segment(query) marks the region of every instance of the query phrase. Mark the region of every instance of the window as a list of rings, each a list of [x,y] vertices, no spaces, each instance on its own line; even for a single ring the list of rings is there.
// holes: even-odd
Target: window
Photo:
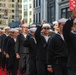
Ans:
[[[32,18],[30,18],[30,24],[32,22]]]
[[[14,19],[14,15],[12,15],[12,19]]]
[[[38,14],[36,12],[36,24],[38,21]]]
[[[36,7],[38,7],[38,0],[36,0]]]
[[[64,1],[66,0],[62,0],[60,1]]]
[[[61,18],[69,18],[71,16],[71,12],[68,7],[66,8],[61,9]]]
[[[34,13],[34,18],[33,22],[35,23],[35,15]]]
[[[22,0],[18,0],[18,2],[22,2]]]
[[[14,13],[14,10],[11,11]]]
[[[51,7],[50,9],[51,13],[50,16],[51,18],[51,22],[55,21],[54,20],[54,15],[55,17],[54,13],[55,9],[54,11],[54,7]]]
[[[41,14],[39,12],[39,24],[41,20]]]
[[[24,13],[24,16],[27,16],[28,14],[26,10]]]
[[[61,12],[62,16],[61,14],[61,17],[66,18],[66,9],[62,9]]]
[[[1,14],[0,17],[1,19]]]
[[[24,19],[25,23],[27,23],[27,19]]]
[[[34,9],[35,7],[35,0],[34,1]]]
[[[39,6],[41,6],[41,2],[40,1],[42,0],[39,0]]]
[[[28,0],[24,0],[24,2],[28,2]]]
[[[14,4],[12,4],[13,9],[14,8]]]
[[[28,9],[28,5],[24,5],[24,10],[27,10]]]
[[[11,1],[14,2],[14,0]]]
[[[2,23],[0,20],[0,25]]]
[[[11,21],[14,22],[14,20]]]
[[[22,10],[19,10],[19,13],[22,13]]]
[[[30,4],[29,7],[32,8],[32,4]]]
[[[30,11],[30,15],[32,15],[32,11]]]

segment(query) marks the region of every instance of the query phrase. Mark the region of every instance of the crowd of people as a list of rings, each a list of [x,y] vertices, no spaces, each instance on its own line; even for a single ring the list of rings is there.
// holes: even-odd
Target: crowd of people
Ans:
[[[49,23],[45,23],[44,19],[39,26],[37,26],[34,24],[29,27],[27,24],[23,24],[21,27],[17,28],[12,28],[8,27],[8,26],[3,29],[5,30],[0,30],[0,66],[3,71],[6,67],[6,75],[76,75],[76,45],[76,18],[76,8],[75,8],[72,13],[72,14],[71,18],[67,19],[66,18],[62,18],[58,20],[53,22],[53,31],[50,24]]]

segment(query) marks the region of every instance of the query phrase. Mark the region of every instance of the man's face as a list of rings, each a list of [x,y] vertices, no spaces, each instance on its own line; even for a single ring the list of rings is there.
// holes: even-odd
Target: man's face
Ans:
[[[18,32],[14,32],[13,35],[16,39],[19,33]]]
[[[26,33],[27,31],[28,33],[28,27],[22,27],[22,32]]]
[[[8,33],[10,32],[10,29],[8,29],[4,30]]]
[[[73,19],[74,18],[76,18],[76,7],[72,12]]]
[[[35,36],[35,32],[31,32],[31,35],[34,36]]]
[[[50,30],[51,29],[47,26],[43,28],[43,33],[45,34],[49,34]]]

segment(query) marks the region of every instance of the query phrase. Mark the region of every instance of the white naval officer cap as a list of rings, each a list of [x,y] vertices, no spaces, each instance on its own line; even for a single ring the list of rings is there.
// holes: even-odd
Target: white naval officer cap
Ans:
[[[50,24],[46,23],[44,24],[43,24],[42,28],[47,27],[51,28]]]
[[[2,31],[1,29],[1,32],[5,32],[4,28]]]
[[[33,28],[31,27],[37,27],[35,26],[37,25],[33,24],[29,27]]]
[[[38,29],[36,28],[30,28],[29,31],[34,32]]]
[[[13,29],[19,30],[19,28],[17,27]]]
[[[53,23],[54,26],[54,24],[58,24],[57,20],[56,22],[55,20]]]
[[[11,28],[8,26],[7,25],[4,29],[4,30],[9,29]]]
[[[16,29],[14,29],[13,32],[20,32]]]
[[[22,27],[30,27],[26,24],[23,24]]]
[[[75,25],[76,23],[76,17],[73,22]]]
[[[10,32],[14,32],[14,28],[12,28],[11,27]]]
[[[19,26],[19,30],[22,30],[21,26],[20,28]]]
[[[64,18],[62,18],[58,20],[58,23],[66,22],[68,19]]]

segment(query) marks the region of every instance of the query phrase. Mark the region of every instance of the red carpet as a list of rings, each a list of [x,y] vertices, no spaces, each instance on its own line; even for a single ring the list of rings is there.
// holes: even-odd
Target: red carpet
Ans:
[[[0,68],[0,75],[6,75],[6,71],[4,70],[3,72]]]

